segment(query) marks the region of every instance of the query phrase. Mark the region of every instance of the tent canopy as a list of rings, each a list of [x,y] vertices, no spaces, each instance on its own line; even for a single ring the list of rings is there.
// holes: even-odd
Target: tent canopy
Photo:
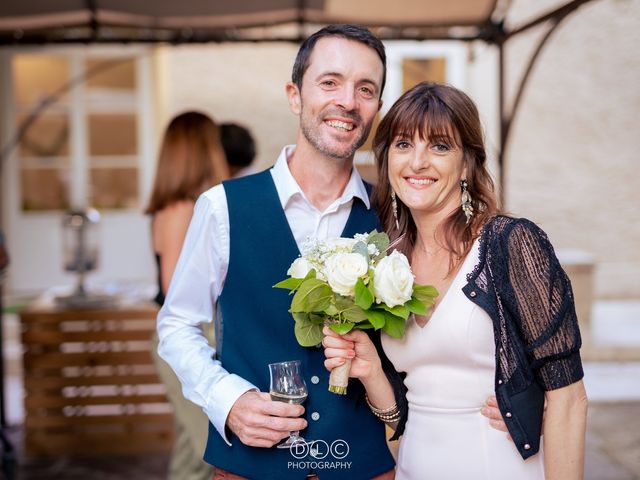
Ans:
[[[281,40],[298,41],[322,25],[333,23],[356,23],[369,26],[381,39],[481,38],[508,1],[488,0],[460,0],[444,2],[440,0],[366,0],[244,0],[232,2],[209,0],[20,0],[7,0],[0,3],[0,45],[19,44],[86,42],[160,42],[255,41]]]
[[[547,41],[563,20],[580,7],[593,0],[564,0],[554,9],[529,20],[523,25],[506,29],[504,23],[511,0],[384,0],[253,0],[220,1],[213,0],[5,0],[0,3],[0,46],[38,44],[76,43],[163,42],[172,43],[250,41],[282,41],[299,42],[324,25],[332,23],[355,23],[367,26],[382,40],[403,39],[425,40],[440,39],[473,41],[480,40],[498,45],[500,133],[499,163],[501,192],[504,196],[504,154],[511,126],[533,66]],[[505,100],[504,44],[512,37],[544,23],[548,28],[528,62],[511,106]]]

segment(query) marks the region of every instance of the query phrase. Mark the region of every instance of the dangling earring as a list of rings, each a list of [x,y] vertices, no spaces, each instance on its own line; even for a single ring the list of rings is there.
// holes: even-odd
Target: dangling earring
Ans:
[[[474,214],[471,197],[468,191],[468,184],[466,180],[460,180],[460,186],[462,190],[461,201],[461,207],[466,217],[466,224],[470,224],[469,223]]]
[[[396,229],[399,230],[398,211],[396,196],[395,192],[391,189],[391,201],[393,214],[395,221]]]

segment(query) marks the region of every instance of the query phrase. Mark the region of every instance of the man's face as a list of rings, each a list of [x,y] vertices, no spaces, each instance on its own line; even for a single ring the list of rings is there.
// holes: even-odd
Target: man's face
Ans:
[[[303,77],[299,101],[300,127],[305,140],[320,153],[336,159],[351,159],[356,151],[365,141],[369,133],[375,116],[381,105],[379,98],[384,67],[375,50],[361,43],[339,37],[326,37],[318,40],[310,57],[309,65]]]

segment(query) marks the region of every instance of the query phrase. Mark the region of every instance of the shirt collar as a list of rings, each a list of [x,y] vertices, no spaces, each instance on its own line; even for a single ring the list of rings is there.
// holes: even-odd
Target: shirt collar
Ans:
[[[280,202],[284,209],[293,196],[299,195],[308,202],[304,193],[290,171],[287,160],[291,157],[295,149],[295,145],[287,145],[282,150],[272,169],[272,175],[278,194]],[[359,173],[354,166],[349,180],[341,196],[334,205],[341,205],[350,201],[355,197],[360,198],[368,210],[370,208],[370,203],[369,196]]]

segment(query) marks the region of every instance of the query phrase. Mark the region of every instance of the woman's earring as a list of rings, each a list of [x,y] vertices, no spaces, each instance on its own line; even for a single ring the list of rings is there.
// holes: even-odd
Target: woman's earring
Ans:
[[[474,214],[471,197],[468,191],[468,184],[466,180],[461,180],[460,185],[462,190],[461,201],[461,207],[466,217],[466,224],[470,224],[469,223]]]
[[[391,201],[393,214],[395,221],[396,229],[399,230],[398,211],[396,196],[395,192],[392,189],[391,194]]]

